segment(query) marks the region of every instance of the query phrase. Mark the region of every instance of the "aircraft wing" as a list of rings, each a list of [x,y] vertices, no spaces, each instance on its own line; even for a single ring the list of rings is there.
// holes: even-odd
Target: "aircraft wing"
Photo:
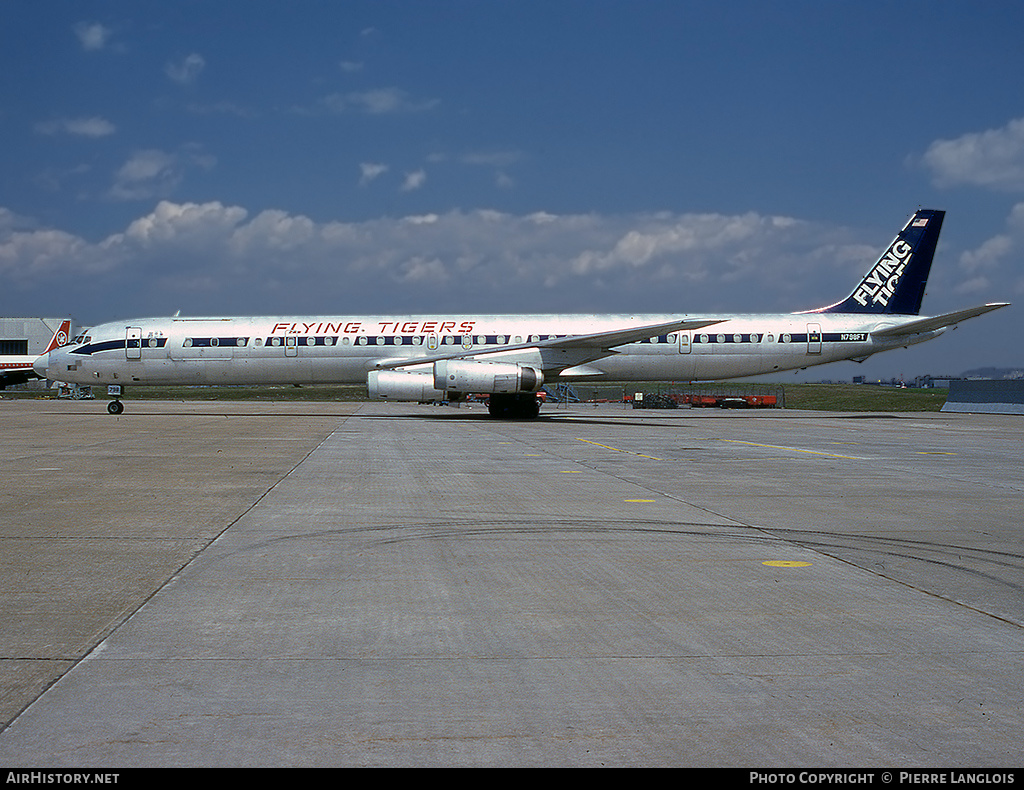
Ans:
[[[378,361],[373,367],[383,370],[415,366],[449,359],[472,358],[529,349],[539,349],[545,370],[559,370],[572,367],[616,353],[615,347],[678,331],[694,330],[728,320],[723,318],[681,320],[581,335],[572,335],[551,339],[499,346],[491,348],[451,351],[426,356]]]
[[[963,321],[1009,305],[1009,303],[991,303],[937,316],[924,318],[906,323],[873,331],[872,336],[876,338],[885,338],[898,337],[932,331],[957,324]]]

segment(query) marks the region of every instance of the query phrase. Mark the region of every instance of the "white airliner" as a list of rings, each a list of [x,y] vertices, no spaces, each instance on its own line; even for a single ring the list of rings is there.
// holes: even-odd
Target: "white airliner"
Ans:
[[[111,322],[96,327],[67,346],[42,355],[35,363],[36,372],[50,379],[83,384],[108,384],[110,413],[122,413],[121,387],[142,385],[365,383],[371,399],[401,401],[459,400],[469,393],[489,394],[489,412],[496,416],[536,416],[541,405],[537,394],[546,383],[588,380],[635,381],[694,381],[746,377],[844,360],[862,361],[873,354],[930,340],[960,322],[1007,305],[991,303],[934,317],[918,316],[945,212],[918,210],[848,297],[828,307],[788,314],[713,315],[473,315],[261,317],[153,318]]]
[[[1,355],[0,360],[0,390],[9,385],[19,384],[30,380],[45,377],[34,369],[35,356],[19,355]],[[64,319],[45,350],[44,354],[68,343],[70,339],[71,323],[70,319]]]

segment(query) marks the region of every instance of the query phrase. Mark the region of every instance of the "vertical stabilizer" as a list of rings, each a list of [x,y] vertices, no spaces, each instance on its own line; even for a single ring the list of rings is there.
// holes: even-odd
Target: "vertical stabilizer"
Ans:
[[[70,339],[71,324],[70,320],[65,319],[55,333],[48,346],[43,352],[45,354],[68,343]]]
[[[926,286],[945,212],[937,210],[918,210],[911,219],[848,297],[844,300],[833,305],[809,312],[830,313],[857,313],[919,315]]]

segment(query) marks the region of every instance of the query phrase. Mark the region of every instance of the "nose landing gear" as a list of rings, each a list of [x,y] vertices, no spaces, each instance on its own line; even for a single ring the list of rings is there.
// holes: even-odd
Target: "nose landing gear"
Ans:
[[[108,395],[115,398],[108,403],[107,408],[108,413],[114,415],[119,415],[124,411],[124,407],[120,400],[123,393],[123,389],[121,385],[108,385]]]

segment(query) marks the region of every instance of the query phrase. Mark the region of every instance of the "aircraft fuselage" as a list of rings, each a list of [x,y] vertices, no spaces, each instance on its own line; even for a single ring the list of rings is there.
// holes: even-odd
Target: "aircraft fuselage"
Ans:
[[[153,318],[104,324],[90,330],[87,341],[50,355],[48,377],[80,384],[366,384],[367,375],[382,363],[403,359],[412,370],[416,359],[457,351],[462,358],[527,365],[543,370],[547,367],[538,348],[522,348],[532,342],[596,333],[626,326],[647,326],[696,317],[672,315],[536,315],[528,316],[307,317]],[[893,340],[872,340],[874,329],[898,325],[904,317],[849,314],[769,314],[740,316],[693,331],[676,331],[616,347],[611,355],[547,375],[547,381],[576,380],[685,381],[745,377],[868,356],[935,337],[941,330]]]

